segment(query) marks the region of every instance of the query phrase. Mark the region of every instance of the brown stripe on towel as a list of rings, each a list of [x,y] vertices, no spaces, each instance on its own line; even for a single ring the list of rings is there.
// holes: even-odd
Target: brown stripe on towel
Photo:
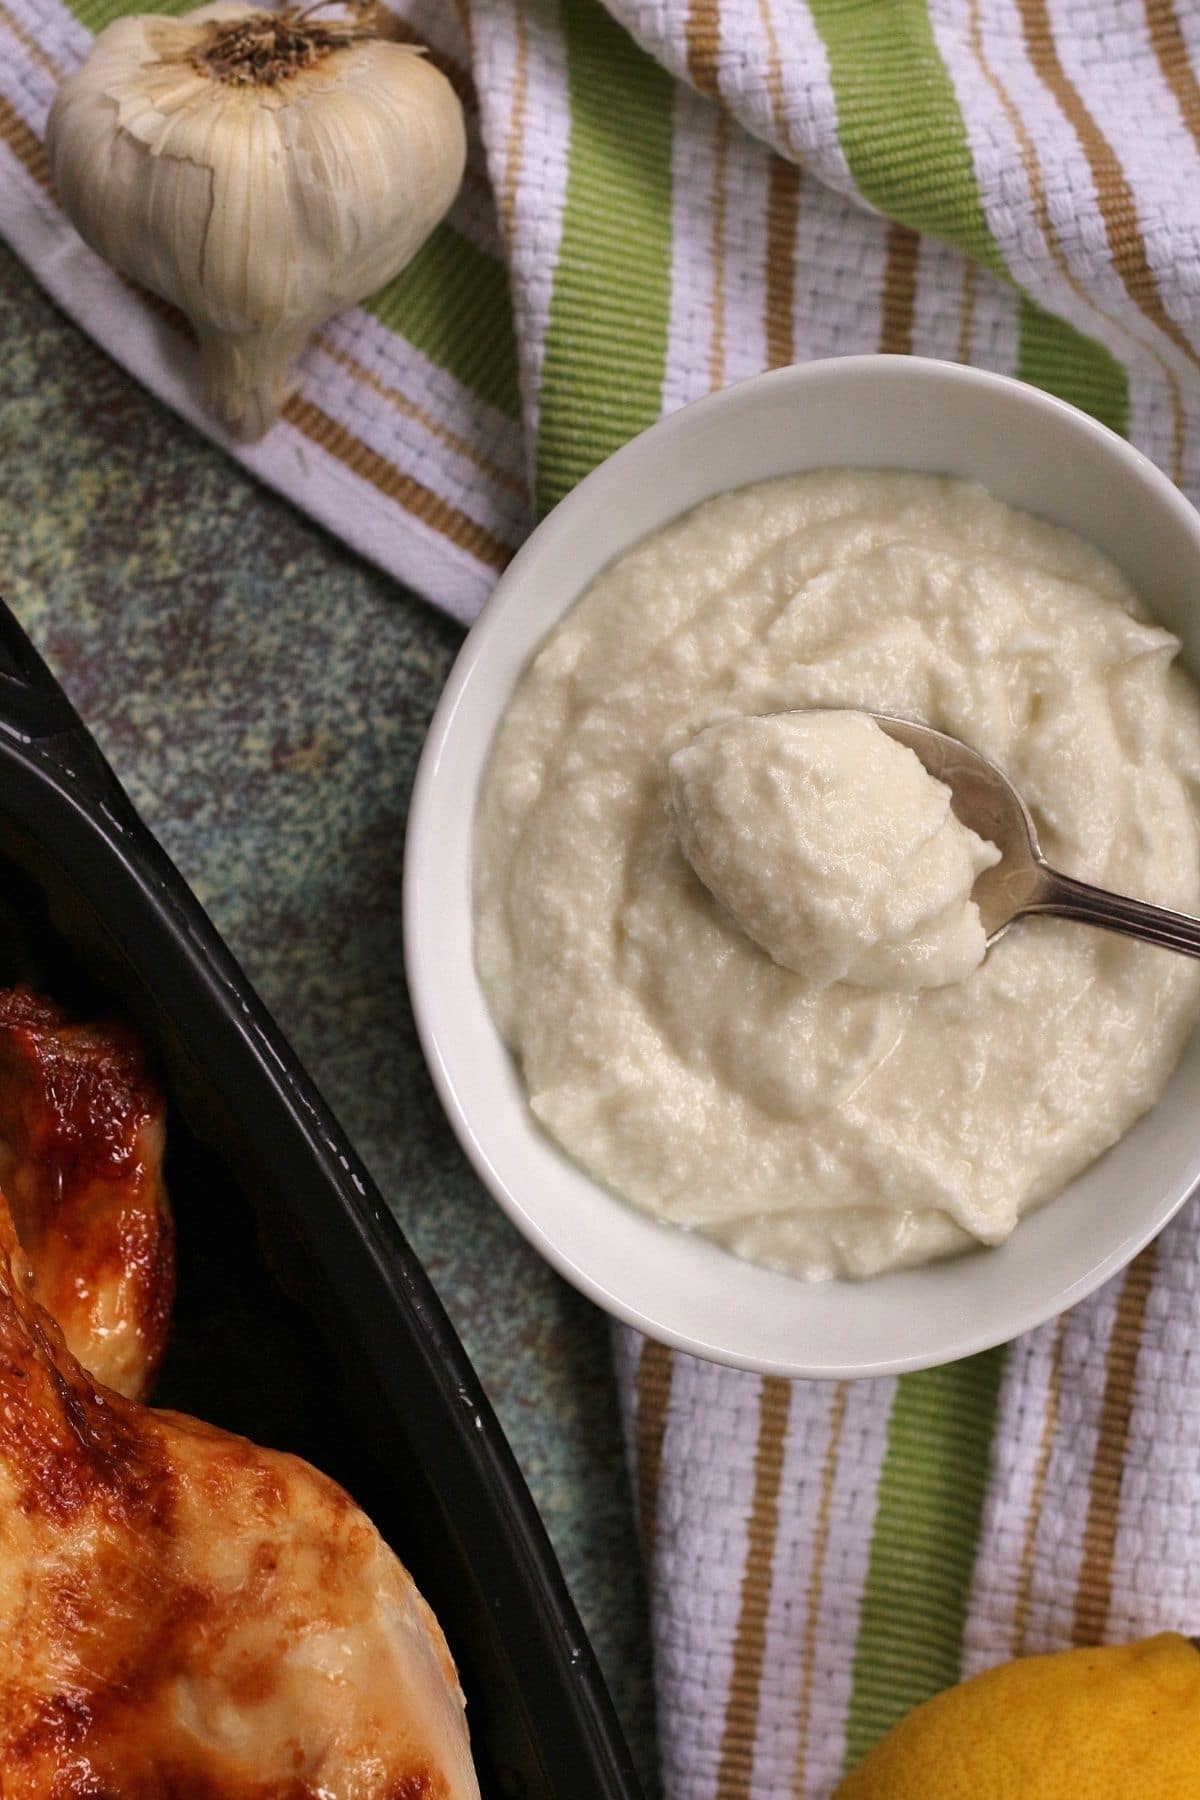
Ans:
[[[794,326],[796,242],[801,178],[799,167],[779,156],[772,156],[769,173],[766,228],[766,252],[764,278],[764,330],[767,366],[773,368],[790,365],[795,355]]]
[[[710,97],[719,97],[719,63],[720,29],[719,0],[691,0],[685,24],[685,35],[688,75],[693,84]]]
[[[1152,1242],[1128,1268],[1122,1284],[1107,1352],[1105,1389],[1101,1409],[1098,1440],[1093,1463],[1072,1634],[1077,1647],[1102,1643],[1105,1634],[1110,1606],[1114,1550],[1119,1518],[1120,1498],[1138,1357],[1146,1306],[1156,1264],[1156,1247]]]
[[[833,1393],[825,1454],[822,1463],[819,1503],[813,1537],[811,1569],[805,1598],[805,1624],[802,1643],[802,1662],[792,1789],[795,1800],[803,1800],[807,1790],[807,1759],[809,1750],[814,1673],[834,1489],[847,1408],[848,1383],[839,1381]]]
[[[638,1512],[644,1556],[648,1561],[652,1558],[656,1541],[664,1441],[673,1381],[674,1363],[672,1351],[656,1341],[648,1338],[643,1340],[636,1379],[636,1400],[635,1429]]]
[[[747,1532],[747,1550],[742,1579],[738,1622],[733,1651],[733,1669],[725,1715],[715,1800],[749,1800],[754,1757],[778,1515],[778,1505],[792,1385],[779,1377],[762,1378],[752,1506]]]
[[[1150,38],[1163,75],[1178,104],[1186,126],[1200,151],[1200,91],[1175,10],[1170,0],[1145,0],[1145,10]]]
[[[916,291],[916,281],[919,241],[917,234],[903,225],[893,222],[888,231],[882,293],[882,323],[879,347],[883,353],[911,354]]]
[[[1026,1652],[1028,1619],[1035,1568],[1036,1547],[1054,1438],[1059,1414],[1064,1345],[1071,1314],[1065,1312],[1058,1320],[1052,1351],[1044,1410],[1024,1535],[1016,1596],[1014,1600],[1011,1646],[1013,1657],[1022,1655]]]

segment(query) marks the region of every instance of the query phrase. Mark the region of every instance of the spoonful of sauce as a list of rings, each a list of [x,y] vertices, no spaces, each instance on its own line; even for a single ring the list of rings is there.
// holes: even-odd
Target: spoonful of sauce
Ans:
[[[977,874],[971,893],[990,947],[1021,917],[1041,914],[1076,920],[1200,958],[1200,919],[1105,890],[1065,875],[1051,868],[1042,854],[1033,821],[1019,793],[994,763],[956,738],[921,724],[882,713],[865,714],[887,735],[914,752],[930,775],[950,789],[953,810],[960,822],[999,849],[999,860]]]
[[[728,714],[703,728],[668,756],[669,806],[679,848],[725,918],[777,962],[820,988],[835,982],[907,992],[965,980],[1016,918],[1041,912],[1076,919],[1200,957],[1200,921],[1096,888],[1052,870],[1041,853],[1033,821],[1019,794],[997,766],[959,740],[925,725],[883,713],[811,707],[760,715]]]
[[[819,989],[836,982],[903,993],[964,980],[985,957],[987,936],[971,894],[980,872],[999,860],[1000,852],[956,818],[948,786],[932,777],[914,752],[892,739],[864,712],[825,709],[758,715],[729,715],[708,724],[668,756],[670,813],[678,846],[724,917],[777,963]]]

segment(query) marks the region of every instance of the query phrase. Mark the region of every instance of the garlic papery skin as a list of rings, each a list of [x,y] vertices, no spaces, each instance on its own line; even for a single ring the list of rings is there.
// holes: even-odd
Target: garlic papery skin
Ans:
[[[296,361],[317,329],[334,313],[376,291],[408,263],[448,209],[461,182],[466,150],[462,108],[448,81],[416,49],[382,40],[354,17],[344,24],[312,11],[272,13],[221,0],[174,19],[154,15],[120,18],[101,31],[85,64],[61,84],[49,115],[46,152],[64,209],[81,235],[110,265],[181,309],[197,332],[207,401],[230,432],[242,439],[258,438],[277,420]]]

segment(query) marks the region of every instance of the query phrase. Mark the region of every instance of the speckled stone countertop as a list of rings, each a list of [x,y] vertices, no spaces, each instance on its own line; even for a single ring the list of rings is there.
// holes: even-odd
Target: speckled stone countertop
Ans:
[[[145,394],[56,310],[5,251],[0,257],[0,590],[60,677],[146,819],[200,897],[347,1128],[427,1268],[487,1388],[547,1525],[649,1785],[652,1727],[645,1605],[620,1439],[606,1319],[550,1272],[511,1228],[472,1176],[440,1112],[417,1047],[402,971],[400,880],[404,820],[417,752],[461,635],[457,628],[334,543]]]

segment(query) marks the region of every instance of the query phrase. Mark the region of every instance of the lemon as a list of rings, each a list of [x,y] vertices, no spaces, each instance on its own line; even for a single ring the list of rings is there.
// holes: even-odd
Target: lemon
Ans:
[[[1192,1800],[1200,1795],[1200,1652],[1187,1637],[1165,1633],[1134,1644],[1029,1657],[991,1669],[917,1707],[889,1732],[837,1789],[835,1800]]]

